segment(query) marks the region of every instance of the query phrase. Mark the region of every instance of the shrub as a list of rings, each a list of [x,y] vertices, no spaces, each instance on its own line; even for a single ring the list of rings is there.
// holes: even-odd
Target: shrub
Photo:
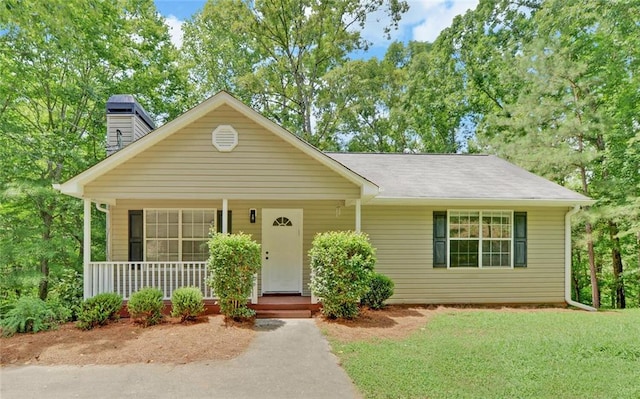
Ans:
[[[355,318],[358,314],[358,306],[360,298],[369,290],[369,284],[375,262],[375,251],[369,242],[367,234],[351,232],[329,232],[316,234],[309,255],[311,259],[311,280],[310,287],[314,294],[321,299],[323,307],[323,314],[330,318]]]
[[[251,235],[240,233],[238,234],[214,234],[209,241],[210,254],[209,263],[211,273],[207,282],[218,298],[221,313],[228,317],[235,319],[249,318],[255,315],[254,311],[246,306],[246,302],[251,293],[254,281],[254,275],[260,271],[261,263],[261,253],[260,245],[251,239]]]
[[[161,321],[164,304],[162,299],[164,295],[160,289],[148,287],[149,288],[144,288],[132,294],[128,302],[127,307],[129,314],[134,321],[142,323],[145,327],[157,324]]]
[[[196,287],[183,287],[175,290],[172,295],[171,299],[172,305],[172,310],[171,315],[174,317],[180,317],[182,321],[194,319],[199,315],[204,312],[204,305],[202,292]]]
[[[362,297],[361,302],[362,304],[367,306],[372,309],[381,309],[385,306],[384,302],[393,295],[394,289],[394,283],[390,278],[382,274],[374,273],[374,274],[370,282],[370,290]]]
[[[54,284],[51,294],[51,296],[59,306],[63,307],[69,310],[69,315],[66,321],[73,320],[77,320],[83,301],[83,283],[81,274],[72,269],[69,269],[64,271],[58,280]]]
[[[55,319],[57,322],[64,323],[72,320],[73,314],[72,310],[67,307],[66,305],[56,298],[47,299],[46,303],[48,307],[54,314]]]
[[[56,319],[56,315],[49,307],[47,303],[38,298],[25,296],[18,299],[0,322],[4,336],[10,336],[16,333],[20,333],[44,331],[53,328],[57,325]]]
[[[86,300],[82,303],[78,318],[76,325],[79,328],[87,330],[91,329],[96,326],[107,324],[110,320],[118,320],[123,301],[121,297],[115,293],[102,293]]]

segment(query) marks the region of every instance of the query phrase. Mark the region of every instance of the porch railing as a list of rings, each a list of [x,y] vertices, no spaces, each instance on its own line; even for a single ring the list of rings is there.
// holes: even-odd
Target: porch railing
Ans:
[[[189,286],[194,286],[200,289],[205,299],[214,299],[212,289],[206,285],[208,274],[208,266],[206,262],[89,262],[87,273],[85,277],[85,297],[91,297],[104,292],[116,292],[126,300],[135,292],[142,288],[151,287],[160,289],[163,293],[163,299],[169,300],[174,290],[180,287]]]

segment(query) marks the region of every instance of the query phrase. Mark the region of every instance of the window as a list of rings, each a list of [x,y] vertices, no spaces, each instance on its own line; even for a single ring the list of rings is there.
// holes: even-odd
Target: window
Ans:
[[[448,215],[449,237],[449,267],[511,267],[512,261],[512,211],[449,211]]]
[[[145,256],[147,261],[202,261],[208,258],[207,242],[210,227],[215,225],[216,210],[198,209],[147,209],[144,214],[145,220]]]
[[[465,267],[490,268],[495,267],[526,267],[527,261],[527,213],[501,210],[451,210],[447,212],[437,211],[433,212],[433,267]]]
[[[292,222],[286,217],[279,217],[274,220],[273,225],[274,226],[288,227],[292,226]]]

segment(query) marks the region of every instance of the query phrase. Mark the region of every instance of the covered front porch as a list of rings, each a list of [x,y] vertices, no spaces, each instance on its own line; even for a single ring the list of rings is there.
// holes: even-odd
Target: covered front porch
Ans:
[[[210,273],[205,257],[195,261],[173,261],[128,260],[126,232],[130,229],[125,216],[135,209],[170,209],[179,205],[185,209],[204,207],[204,201],[170,201],[155,202],[146,200],[123,200],[109,207],[96,203],[96,208],[107,212],[107,261],[93,261],[90,257],[91,239],[91,216],[93,201],[84,199],[85,231],[84,240],[84,297],[88,298],[104,292],[114,292],[128,300],[132,294],[144,287],[154,287],[162,290],[164,300],[169,301],[174,290],[183,286],[194,286],[199,288],[208,303],[215,303],[216,295],[206,283]],[[309,270],[307,254],[314,236],[319,232],[340,229],[361,231],[361,200],[353,200],[347,206],[347,201],[255,201],[222,199],[218,201],[206,201],[207,207],[213,210],[220,208],[218,225],[223,233],[229,232],[231,211],[233,212],[233,232],[242,231],[253,235],[256,240],[264,245],[267,232],[261,218],[270,216],[266,209],[281,209],[274,207],[295,208],[304,212],[304,224],[301,219],[300,259],[297,264],[301,275],[299,292],[285,292],[298,295],[296,300],[316,304],[316,300],[308,289]],[[270,290],[263,275],[256,275],[253,289],[248,301],[253,305],[276,304],[283,298],[264,296],[278,290]],[[274,252],[263,248],[263,266],[274,259]]]

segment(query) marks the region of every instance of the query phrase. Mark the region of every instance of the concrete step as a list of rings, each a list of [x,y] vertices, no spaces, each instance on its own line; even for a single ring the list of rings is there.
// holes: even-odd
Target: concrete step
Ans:
[[[311,310],[256,310],[256,317],[259,318],[311,318]]]

